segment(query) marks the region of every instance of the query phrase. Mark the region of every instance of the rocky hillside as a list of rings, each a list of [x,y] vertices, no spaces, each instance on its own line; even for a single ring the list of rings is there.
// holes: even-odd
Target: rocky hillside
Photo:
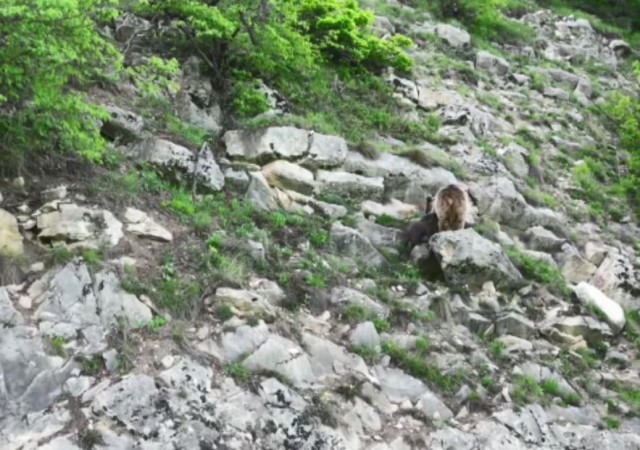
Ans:
[[[163,122],[139,85],[93,88],[90,98],[109,109],[100,132],[111,141],[106,165],[95,166],[70,156],[43,163],[42,170],[3,180],[0,190],[0,449],[141,449],[399,450],[640,449],[640,239],[640,231],[628,204],[610,189],[627,161],[602,109],[605,95],[616,90],[631,96],[639,86],[630,69],[635,52],[625,41],[608,37],[584,18],[563,16],[540,8],[527,9],[507,20],[533,34],[527,43],[479,42],[459,24],[444,23],[405,4],[367,1],[376,14],[374,33],[386,39],[400,32],[417,44],[408,52],[415,65],[412,77],[389,69],[383,77],[399,110],[391,120],[382,115],[363,139],[329,132],[330,115],[301,122],[284,94],[262,83],[258,91],[270,109],[241,122],[227,116],[218,87],[200,70],[210,62],[195,54],[185,59],[166,87],[173,89],[171,122]],[[401,246],[402,229],[422,215],[426,196],[456,181],[468,184],[474,204],[465,230],[440,232],[408,254]],[[127,14],[105,29],[131,66],[155,53],[156,29],[150,19]],[[399,122],[404,133],[390,131],[387,120]],[[336,79],[335,98],[349,90]]]

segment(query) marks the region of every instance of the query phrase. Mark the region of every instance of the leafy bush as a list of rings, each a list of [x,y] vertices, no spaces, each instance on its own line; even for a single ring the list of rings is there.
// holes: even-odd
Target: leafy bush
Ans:
[[[467,26],[470,32],[481,39],[503,41],[509,43],[522,43],[532,40],[535,34],[531,28],[517,22],[508,20],[502,15],[500,9],[509,7],[509,3],[505,0],[434,0],[432,8],[436,15],[444,19],[456,19]]]
[[[622,150],[626,151],[629,155],[628,170],[628,174],[621,179],[619,188],[627,195],[632,206],[636,210],[636,215],[640,217],[640,107],[640,103],[637,98],[618,93],[613,95],[613,98],[605,108],[605,112],[613,119],[617,126],[616,131],[619,137]],[[633,68],[638,82],[638,86],[640,89],[640,62],[635,61]]]
[[[10,169],[23,162],[28,153],[48,151],[68,152],[75,151],[92,160],[99,160],[106,146],[96,125],[98,120],[108,117],[102,109],[90,104],[78,90],[102,76],[107,66],[117,70],[120,66],[120,59],[115,49],[98,34],[96,22],[114,17],[117,0],[4,0],[0,13],[0,101],[0,155],[2,166]]]
[[[249,118],[267,110],[267,105],[255,82],[258,78],[279,91],[296,107],[296,113],[321,110],[314,118],[326,124],[325,132],[335,124],[341,129],[354,128],[352,124],[343,124],[334,117],[349,118],[359,122],[357,128],[373,127],[376,121],[385,124],[392,121],[387,108],[379,115],[380,106],[373,110],[369,106],[394,104],[389,101],[372,100],[351,105],[349,111],[336,111],[333,98],[338,97],[343,104],[348,105],[336,91],[335,79],[340,79],[346,96],[349,91],[366,91],[367,95],[359,98],[370,96],[372,86],[371,76],[390,66],[403,73],[411,69],[412,61],[403,50],[412,43],[408,38],[398,35],[386,40],[380,39],[369,30],[375,16],[360,8],[356,0],[302,0],[294,2],[287,0],[251,0],[242,2],[223,0],[214,3],[197,0],[160,0],[155,2],[143,1],[135,8],[135,12],[154,18],[170,19],[184,33],[175,46],[205,57],[217,89],[231,94],[227,103],[238,118]],[[331,113],[324,114],[324,104]]]

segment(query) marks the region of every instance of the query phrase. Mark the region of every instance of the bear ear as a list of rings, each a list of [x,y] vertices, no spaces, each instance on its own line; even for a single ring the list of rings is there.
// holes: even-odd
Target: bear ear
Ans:
[[[431,196],[427,196],[426,201],[425,213],[429,214],[428,213],[433,209],[433,197]]]

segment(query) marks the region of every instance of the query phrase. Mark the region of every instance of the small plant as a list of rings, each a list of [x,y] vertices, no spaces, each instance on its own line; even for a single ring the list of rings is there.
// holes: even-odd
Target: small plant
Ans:
[[[53,351],[57,356],[64,357],[66,356],[66,352],[64,348],[66,341],[63,337],[59,336],[55,336],[51,338],[50,338],[49,342],[51,347]]]
[[[376,362],[379,358],[379,352],[374,348],[366,346],[358,346],[352,348],[351,351],[356,354],[362,357],[367,363],[372,364]]]
[[[50,263],[55,265],[60,264],[65,264],[73,259],[73,253],[67,248],[63,246],[55,246],[48,249],[48,259]]]
[[[357,304],[349,304],[345,309],[342,316],[345,320],[351,323],[359,323],[368,320],[371,314],[365,307]]]
[[[496,341],[492,341],[489,345],[489,350],[495,359],[501,359],[503,356],[504,351],[506,348],[503,342],[495,340]]]
[[[104,440],[102,436],[98,430],[92,429],[85,429],[79,433],[78,438],[80,447],[84,450],[92,450],[98,446],[104,446],[105,444]]]
[[[429,348],[429,343],[427,339],[423,337],[417,337],[415,342],[415,346],[416,350],[420,355],[424,355],[428,352]]]
[[[620,423],[618,419],[614,417],[610,416],[607,416],[603,418],[603,427],[607,429],[614,430],[615,430],[619,429],[620,425]]]
[[[517,376],[512,387],[511,397],[515,403],[522,404],[530,403],[543,397],[543,390],[533,378],[526,376]]]
[[[247,368],[241,364],[229,364],[224,367],[225,373],[230,376],[239,384],[247,384],[250,379],[250,374]]]
[[[557,381],[552,379],[545,379],[540,382],[540,386],[544,394],[549,395],[555,397],[560,397],[561,395],[559,385]]]
[[[95,354],[90,357],[81,357],[82,370],[82,374],[89,376],[97,376],[104,368],[104,361],[101,355]]]
[[[101,260],[102,258],[100,252],[97,250],[89,248],[82,250],[82,257],[85,262],[90,265],[93,266],[97,265]]]
[[[389,356],[396,365],[412,375],[433,384],[446,392],[456,392],[460,387],[464,378],[460,373],[450,374],[443,374],[439,368],[428,363],[422,355],[415,355],[395,345],[394,343],[388,341],[383,343],[382,348],[383,352]]]
[[[382,333],[388,331],[391,327],[389,323],[389,322],[384,319],[375,317],[373,320],[373,323],[377,332]]]
[[[204,211],[200,211],[195,213],[192,220],[194,228],[196,232],[205,233],[211,230],[212,224],[212,217],[208,212]]]
[[[147,328],[151,331],[155,333],[156,333],[168,322],[161,316],[156,316],[147,324]]]
[[[523,253],[515,247],[511,246],[505,248],[505,252],[514,264],[522,273],[527,278],[545,284],[555,293],[565,296],[569,296],[571,291],[560,271],[546,262],[545,261],[537,260]]]
[[[222,321],[226,321],[234,317],[234,314],[232,309],[229,305],[225,304],[223,304],[218,306],[215,310],[215,315],[218,319]]]

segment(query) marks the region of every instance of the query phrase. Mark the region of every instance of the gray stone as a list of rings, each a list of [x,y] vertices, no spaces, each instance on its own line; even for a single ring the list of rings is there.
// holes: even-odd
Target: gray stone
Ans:
[[[41,197],[44,202],[50,202],[56,200],[61,200],[66,198],[68,192],[66,185],[61,185],[56,187],[45,190],[41,192]]]
[[[535,226],[526,230],[525,236],[530,247],[534,250],[552,253],[559,251],[566,240],[559,238],[552,232],[540,226]]]
[[[476,59],[475,63],[477,67],[493,74],[498,75],[505,75],[509,73],[511,69],[510,65],[505,59],[487,52],[485,51],[479,51],[476,55]]]
[[[119,107],[108,104],[105,108],[110,117],[102,124],[101,132],[110,139],[116,140],[120,143],[127,143],[133,141],[140,136],[144,125],[142,117],[130,111],[125,110]]]
[[[17,219],[7,211],[3,209],[0,209],[0,257],[5,256],[16,256],[22,254],[24,251],[22,234],[19,232]]]
[[[19,325],[23,325],[25,321],[21,314],[15,309],[7,291],[5,287],[0,287],[0,324],[10,327],[18,326]]]
[[[215,297],[216,304],[226,304],[231,307],[236,315],[241,316],[250,316],[257,313],[262,315],[266,318],[274,318],[276,313],[274,306],[266,299],[257,293],[245,290],[220,287],[216,290]]]
[[[419,380],[407,374],[403,370],[392,368],[385,368],[379,365],[372,368],[379,381],[380,387],[383,393],[394,403],[401,403],[407,400],[414,402],[418,401],[428,390],[426,386]]]
[[[563,245],[562,252],[555,255],[555,258],[565,279],[571,283],[576,284],[590,279],[597,269],[593,264],[583,258],[575,247],[568,243]]]
[[[276,203],[272,192],[267,181],[261,172],[249,172],[249,184],[244,198],[251,203],[257,210],[269,210],[275,208]]]
[[[460,29],[448,24],[438,24],[435,28],[435,34],[440,37],[445,41],[451,46],[455,48],[460,48],[469,46],[471,43],[471,38],[468,32],[464,30]]]
[[[361,292],[347,287],[343,287],[339,286],[332,289],[330,293],[330,300],[332,304],[339,305],[345,307],[351,305],[363,307],[368,311],[373,314],[380,317],[386,317],[388,311],[386,307],[375,301],[368,296]]]
[[[570,98],[570,94],[566,91],[562,89],[551,87],[545,87],[543,93],[543,95],[547,97],[565,101],[568,101]]]
[[[173,171],[176,176],[185,174],[192,179],[195,178],[198,184],[207,190],[214,191],[220,191],[224,186],[225,178],[210,149],[206,146],[194,153],[185,147],[176,144],[167,140],[155,138],[144,141],[136,148],[141,158],[166,170]]]
[[[134,208],[128,207],[125,212],[124,218],[127,223],[126,230],[135,235],[165,242],[169,242],[173,240],[173,237],[171,232],[157,223],[146,213]]]
[[[99,415],[103,414],[112,419],[116,420],[124,425],[129,429],[142,436],[149,437],[157,432],[162,425],[158,418],[155,403],[159,398],[160,393],[153,378],[144,374],[135,374],[127,377],[99,393],[91,404],[92,411]]]
[[[221,339],[221,345],[225,362],[234,362],[246,354],[250,354],[254,351],[268,339],[270,335],[269,331],[265,323],[261,321],[258,325],[253,327],[248,325],[242,326],[232,332],[224,333]]]
[[[620,333],[625,326],[626,320],[624,310],[620,305],[608,297],[597,288],[586,282],[580,282],[574,289],[575,294],[582,304],[588,308],[594,307],[604,315],[606,321],[609,325],[614,333]]]
[[[271,335],[268,339],[257,348],[258,349],[241,363],[248,369],[255,372],[266,371],[272,371],[281,375],[294,386],[301,388],[307,388],[312,386],[316,379],[309,358],[298,345],[287,339],[277,335]]]
[[[263,174],[270,187],[275,188],[290,189],[309,196],[314,190],[315,184],[313,173],[306,169],[296,164],[283,160],[277,160],[266,165],[261,169]]]
[[[346,141],[340,137],[313,133],[309,139],[309,145],[307,155],[301,160],[300,164],[313,169],[319,169],[337,167],[344,163],[348,153],[348,149]]]
[[[144,304],[134,295],[125,291],[121,286],[119,281],[115,273],[102,271],[95,275],[95,281],[93,286],[96,297],[97,306],[100,316],[101,323],[107,328],[118,323],[118,318],[125,318],[131,327],[136,328],[143,326],[152,320],[153,315],[149,307]]]
[[[374,381],[370,374],[366,364],[360,356],[347,352],[344,348],[328,340],[320,338],[309,333],[304,333],[302,339],[302,344],[309,356],[310,364],[317,381],[326,383],[330,380],[345,377],[352,376],[369,381]]]
[[[87,208],[72,204],[60,204],[52,211],[37,215],[38,238],[46,242],[57,241],[68,242],[67,247],[99,248],[104,245],[111,246],[117,245],[124,234],[122,230],[123,226],[109,211]]]
[[[488,280],[492,280],[497,288],[522,285],[522,276],[505,254],[500,246],[482,237],[473,228],[459,231],[449,231],[437,233],[430,239],[429,244],[438,261],[441,269],[448,284],[456,286],[463,286],[467,285],[473,288],[479,288]]]
[[[453,417],[452,411],[432,392],[427,390],[420,398],[416,406],[425,416],[432,420],[439,421],[444,421]]]
[[[364,347],[376,349],[380,347],[380,337],[373,323],[368,321],[368,322],[359,323],[349,336],[349,340],[352,346],[359,347]]]
[[[499,335],[503,335],[507,334],[526,339],[533,337],[536,333],[535,324],[530,320],[517,313],[512,312],[496,320],[496,330]]]
[[[330,242],[337,254],[344,256],[349,257],[370,267],[381,267],[384,263],[384,258],[366,237],[361,234],[358,230],[345,226],[338,222],[333,222],[330,233]]]
[[[359,201],[370,200],[381,201],[384,190],[384,179],[380,177],[371,178],[346,172],[319,170],[316,175],[317,184],[316,193],[321,194],[330,193],[328,194],[337,195],[343,198]]]
[[[260,163],[281,158],[289,160],[303,157],[308,150],[309,131],[293,127],[270,127],[265,129],[251,130],[231,130],[226,132],[223,137],[226,147],[226,153],[232,158]]]
[[[395,249],[401,241],[401,231],[396,228],[386,227],[364,218],[359,218],[357,224],[358,231],[376,247],[385,247]]]

